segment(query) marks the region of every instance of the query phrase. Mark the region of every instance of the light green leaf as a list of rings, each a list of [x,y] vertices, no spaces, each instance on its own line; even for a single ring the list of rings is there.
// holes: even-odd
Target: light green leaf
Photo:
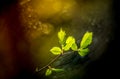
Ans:
[[[58,69],[52,68],[53,71],[58,72],[65,71],[62,69]]]
[[[69,36],[66,41],[66,44],[64,48],[62,48],[66,51],[69,50],[73,43],[75,43],[75,38],[71,36]]]
[[[89,45],[90,45],[92,41],[92,37],[93,33],[91,32],[86,32],[83,37],[81,42],[80,45],[81,48],[85,48]]]
[[[48,76],[52,74],[52,70],[51,69],[47,69],[45,75]]]
[[[78,48],[76,43],[73,43],[71,47],[72,50],[76,51]]]
[[[58,33],[58,36],[60,44],[63,44],[64,42],[65,37],[66,35],[65,31],[62,30],[62,27]]]
[[[79,49],[78,51],[79,55],[83,57],[87,55],[89,53],[89,49],[87,48],[83,49]]]
[[[61,54],[62,51],[61,48],[57,47],[53,47],[50,51],[55,55],[57,55]]]
[[[66,46],[62,48],[66,51],[68,51],[70,49],[71,45],[71,43],[70,45],[69,43],[65,45]]]
[[[75,38],[71,36],[69,36],[66,41],[67,45],[68,43],[72,44],[75,43]]]

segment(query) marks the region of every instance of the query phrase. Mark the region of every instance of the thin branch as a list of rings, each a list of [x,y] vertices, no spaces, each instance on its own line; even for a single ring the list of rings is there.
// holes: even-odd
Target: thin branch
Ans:
[[[61,56],[62,56],[62,52],[61,54],[57,56],[53,59],[46,65],[43,67],[37,70],[40,71],[46,68],[52,64],[54,62]]]

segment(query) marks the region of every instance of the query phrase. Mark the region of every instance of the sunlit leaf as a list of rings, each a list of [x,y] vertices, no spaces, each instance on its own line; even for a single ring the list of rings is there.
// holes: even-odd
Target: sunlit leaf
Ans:
[[[80,45],[81,48],[85,48],[89,45],[90,45],[92,41],[92,37],[93,33],[91,32],[86,32],[83,37],[81,42]]]
[[[70,49],[71,45],[71,43],[70,45],[69,43],[65,45],[66,46],[62,48],[66,51],[68,51]]]
[[[62,27],[58,33],[59,42],[62,44],[64,43],[64,40],[66,35],[65,31],[62,30]]]
[[[61,48],[57,47],[53,47],[50,51],[55,55],[57,55],[61,54],[62,51]]]
[[[61,69],[52,68],[53,71],[58,72],[64,71],[65,70]]]
[[[67,45],[68,43],[72,44],[75,43],[75,38],[71,36],[69,36],[66,41]]]
[[[66,40],[66,44],[64,48],[65,51],[69,50],[73,43],[75,43],[75,38],[71,36],[69,36]]]
[[[87,48],[83,49],[79,49],[78,51],[79,55],[83,57],[87,55],[89,53],[89,49]]]
[[[76,51],[78,48],[76,43],[73,43],[71,47],[72,50]]]
[[[52,74],[52,70],[51,69],[47,69],[45,75],[48,76]]]

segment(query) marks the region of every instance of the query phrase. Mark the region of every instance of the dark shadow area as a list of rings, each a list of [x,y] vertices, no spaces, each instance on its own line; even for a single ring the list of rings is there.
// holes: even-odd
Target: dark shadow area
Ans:
[[[17,2],[17,0],[0,0],[0,12],[8,8],[9,7],[11,7],[9,6]]]
[[[114,36],[113,37],[111,41],[108,45],[107,50],[103,53],[102,57],[95,61],[90,63],[87,67],[87,73],[84,77],[83,79],[102,79],[106,78],[104,79],[108,78],[107,79],[109,78],[118,79],[119,75],[118,76],[119,70],[118,72],[119,66],[118,68],[119,60],[119,56],[120,50],[119,52],[120,47],[119,49],[120,41],[119,35],[120,33],[120,27],[119,29],[120,23],[120,4],[119,0],[113,0],[113,13],[115,24]]]

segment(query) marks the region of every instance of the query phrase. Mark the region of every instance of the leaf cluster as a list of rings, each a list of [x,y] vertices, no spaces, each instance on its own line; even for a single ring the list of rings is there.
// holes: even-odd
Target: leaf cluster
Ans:
[[[61,46],[62,47],[54,47],[50,49],[50,52],[55,55],[63,55],[65,51],[70,51],[68,50],[77,51],[80,56],[82,57],[86,56],[89,52],[89,50],[88,46],[92,43],[92,39],[93,33],[91,32],[86,32],[83,36],[81,42],[79,44],[79,46],[78,46],[74,37],[72,36],[70,36],[66,37],[66,33],[63,29],[62,31],[62,27],[58,33],[58,36],[59,42]],[[51,75],[53,71],[58,72],[65,71],[63,69],[59,69],[51,68],[50,65],[46,71],[45,75],[47,76]]]

